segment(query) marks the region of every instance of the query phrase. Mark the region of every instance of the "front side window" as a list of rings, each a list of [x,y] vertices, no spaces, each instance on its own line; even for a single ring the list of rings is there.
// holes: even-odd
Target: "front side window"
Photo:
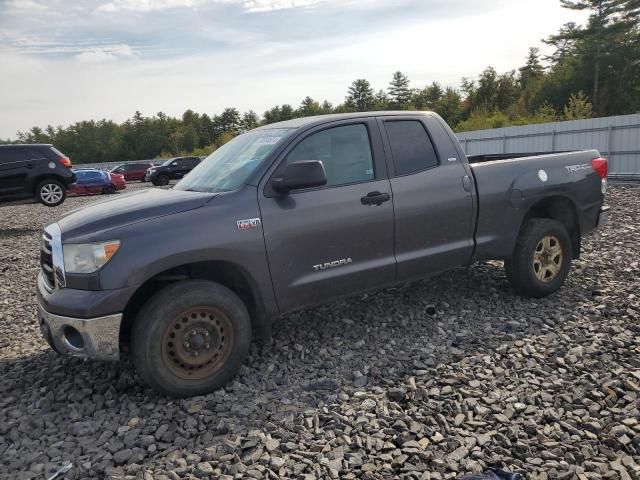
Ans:
[[[392,152],[396,175],[404,175],[413,173],[437,166],[438,162],[436,152],[426,131],[422,123],[418,121],[412,120],[402,121],[386,121],[385,125]]]
[[[282,139],[288,135],[293,130],[281,128],[261,129],[250,131],[235,138],[216,150],[211,155],[201,162],[182,180],[173,189],[190,191],[213,192],[222,192],[234,190],[241,186],[248,180],[250,176]]]
[[[375,178],[373,160],[367,127],[363,124],[356,124],[327,129],[314,134],[301,141],[288,155],[286,160],[288,164],[305,160],[318,160],[323,163],[327,178],[327,186],[334,186],[371,181]]]

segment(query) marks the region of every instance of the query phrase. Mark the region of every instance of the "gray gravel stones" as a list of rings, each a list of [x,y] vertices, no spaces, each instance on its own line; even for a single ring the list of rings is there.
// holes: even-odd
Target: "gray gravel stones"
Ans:
[[[524,472],[532,479],[640,479],[640,188],[613,187],[607,200],[614,208],[612,224],[584,241],[582,255],[561,293],[540,301],[514,297],[498,261],[452,271],[433,279],[383,290],[287,317],[275,325],[271,343],[253,347],[252,356],[229,387],[203,397],[177,401],[163,398],[140,384],[129,364],[109,364],[59,357],[48,349],[36,326],[34,281],[38,266],[38,240],[41,227],[64,212],[97,198],[70,199],[54,211],[37,206],[0,207],[0,479],[35,479],[70,460],[74,465],[65,478],[157,479],[394,478],[444,480],[494,467]]]

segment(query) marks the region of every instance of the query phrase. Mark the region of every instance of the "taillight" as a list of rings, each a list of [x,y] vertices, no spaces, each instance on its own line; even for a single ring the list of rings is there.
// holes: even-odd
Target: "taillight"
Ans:
[[[60,157],[58,160],[59,163],[64,166],[68,168],[70,168],[72,167],[72,163],[70,159],[66,157]]]
[[[601,179],[606,179],[608,172],[608,160],[604,158],[599,158],[592,160],[592,167],[595,172],[599,175]]]
[[[601,179],[601,190],[602,194],[605,194],[607,189],[608,161],[608,160],[604,158],[598,158],[592,160],[592,168],[598,175]]]

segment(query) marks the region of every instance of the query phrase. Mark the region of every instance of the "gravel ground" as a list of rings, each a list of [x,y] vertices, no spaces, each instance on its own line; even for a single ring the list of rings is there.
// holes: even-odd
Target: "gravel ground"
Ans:
[[[610,225],[585,240],[583,254],[562,292],[544,300],[525,300],[514,296],[497,261],[458,269],[430,280],[392,288],[283,318],[274,328],[272,343],[255,348],[237,379],[225,389],[206,396],[180,401],[167,400],[140,384],[128,363],[110,364],[60,357],[48,349],[37,328],[34,286],[38,265],[39,234],[43,225],[65,211],[97,200],[93,197],[70,199],[57,210],[28,205],[0,209],[0,478],[43,478],[46,472],[70,460],[74,465],[65,478],[136,478],[145,479],[210,478],[392,478],[447,479],[493,467],[522,472],[535,479],[640,479],[640,241],[640,187],[611,187],[608,202],[616,208]]]

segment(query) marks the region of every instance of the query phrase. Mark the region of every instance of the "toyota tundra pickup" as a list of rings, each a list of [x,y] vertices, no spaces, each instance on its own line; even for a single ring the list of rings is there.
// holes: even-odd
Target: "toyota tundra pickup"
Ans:
[[[452,130],[437,114],[425,112],[377,112],[310,117],[273,124],[244,133],[214,152],[171,190],[147,189],[70,212],[44,229],[41,248],[41,269],[37,282],[40,327],[48,343],[59,353],[105,360],[117,360],[126,348],[140,377],[159,392],[178,397],[204,394],[222,386],[236,374],[248,353],[252,336],[268,335],[274,319],[286,313],[399,282],[422,278],[479,260],[503,259],[507,276],[516,294],[540,298],[556,292],[566,280],[572,260],[580,256],[582,237],[607,221],[608,207],[603,206],[607,179],[607,161],[595,150],[514,158],[466,157]]]

